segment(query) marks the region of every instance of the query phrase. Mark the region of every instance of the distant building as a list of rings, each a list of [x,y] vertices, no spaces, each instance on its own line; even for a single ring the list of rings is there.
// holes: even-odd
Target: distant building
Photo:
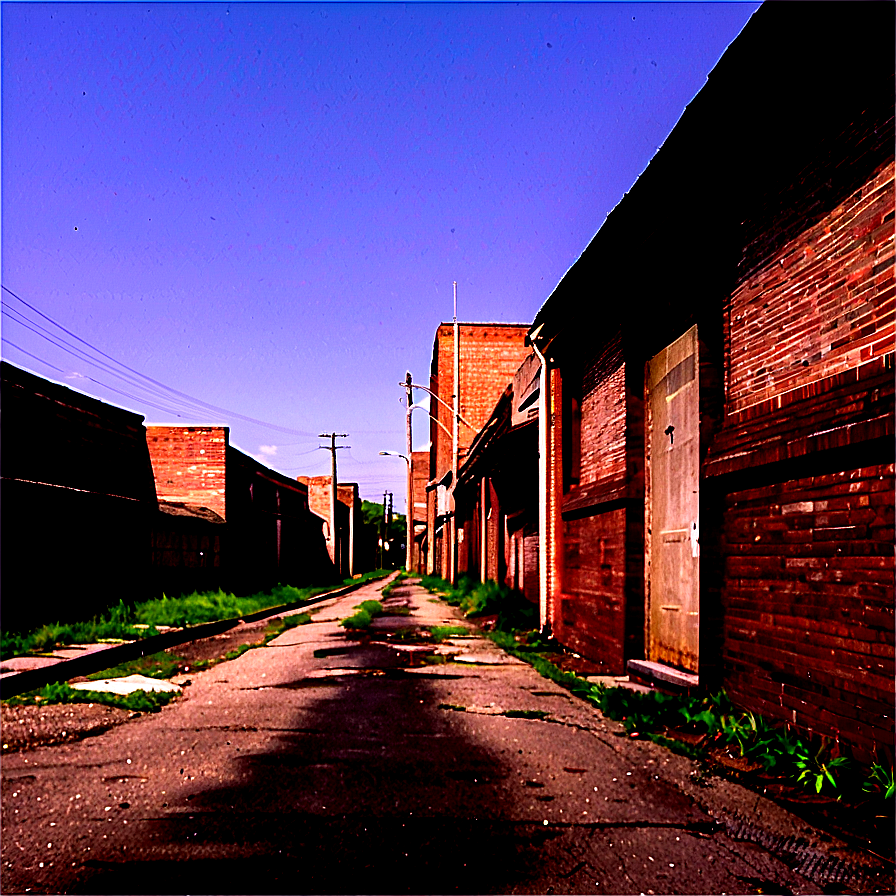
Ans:
[[[437,397],[430,405],[430,462],[427,504],[426,571],[452,579],[456,573],[456,557],[454,548],[452,487],[454,456],[454,323],[441,323],[435,332],[429,387]],[[487,421],[497,400],[529,351],[524,344],[528,327],[524,324],[478,323],[458,323],[458,408],[460,419],[457,424],[457,465],[462,465],[476,433]]]
[[[311,512],[319,519],[330,559],[342,578],[348,577],[369,568],[370,561],[364,561],[363,556],[370,552],[364,550],[362,528],[361,503],[358,483],[337,483],[336,529],[335,538],[331,532],[331,476],[324,475],[315,477],[301,476],[296,480],[307,487]]]
[[[309,507],[308,488],[274,471],[229,444],[229,428],[222,426],[177,426],[147,425],[146,438],[159,497],[169,514],[168,526],[185,527],[187,519],[208,518],[209,511],[227,525],[217,538],[209,543],[211,554],[188,539],[180,538],[180,557],[162,539],[157,545],[154,566],[159,581],[171,581],[176,569],[184,588],[197,579],[206,587],[222,587],[240,593],[263,590],[279,583],[300,584],[334,579],[319,529]]]

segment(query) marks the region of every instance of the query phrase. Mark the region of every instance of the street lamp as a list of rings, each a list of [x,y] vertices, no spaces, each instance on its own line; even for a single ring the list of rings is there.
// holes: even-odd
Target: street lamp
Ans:
[[[405,460],[407,465],[407,471],[406,488],[407,492],[406,521],[406,568],[409,575],[412,571],[411,566],[412,560],[413,526],[412,462],[410,456],[398,452],[390,451],[380,451],[379,455],[399,457]]]

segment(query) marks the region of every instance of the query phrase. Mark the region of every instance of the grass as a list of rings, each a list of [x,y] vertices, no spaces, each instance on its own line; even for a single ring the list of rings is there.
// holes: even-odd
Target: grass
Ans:
[[[200,592],[174,597],[164,595],[160,598],[128,604],[122,600],[103,614],[88,620],[47,624],[28,632],[0,631],[0,660],[31,653],[45,653],[63,645],[91,643],[112,639],[130,641],[157,635],[159,626],[181,628],[224,619],[235,618],[283,605],[299,603],[340,586],[336,583],[302,588],[280,584],[268,591],[240,597],[223,591]],[[358,585],[389,574],[385,569],[365,573],[360,579],[344,579],[344,585]]]
[[[198,671],[209,668],[219,663],[237,658],[250,649],[264,645],[287,630],[310,622],[311,618],[306,612],[274,619],[266,628],[262,640],[255,644],[244,643],[216,659],[188,661],[182,657],[163,651],[142,657],[87,676],[88,681],[125,677],[137,674],[156,679],[167,679],[178,673],[189,670]],[[113,706],[140,712],[155,712],[174,697],[171,693],[138,691],[126,696],[117,695],[100,691],[84,691],[72,688],[65,682],[51,684],[42,689],[29,692],[3,701],[11,705],[36,704],[46,705],[64,703],[94,703]]]
[[[466,628],[461,626],[441,625],[429,626],[429,630],[432,636],[432,640],[438,644],[451,637],[468,635],[470,631]]]
[[[136,691],[127,695],[119,695],[72,688],[69,684],[63,682],[50,684],[42,689],[17,696],[4,701],[10,705],[36,705],[82,703],[101,704],[117,707],[134,712],[157,712],[175,697],[174,693],[164,692]]]
[[[364,630],[368,628],[376,616],[383,614],[383,605],[379,600],[366,600],[353,608],[357,611],[352,615],[340,621],[339,625],[347,629],[354,630]]]

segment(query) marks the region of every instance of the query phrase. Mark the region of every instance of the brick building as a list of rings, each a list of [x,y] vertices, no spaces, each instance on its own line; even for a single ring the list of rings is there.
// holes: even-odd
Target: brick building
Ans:
[[[540,391],[540,365],[535,354],[529,353],[498,400],[490,418],[474,440],[459,471],[454,495],[458,530],[458,572],[483,581],[494,579],[521,593],[538,605],[539,593],[538,423]]]
[[[0,362],[0,399],[2,403],[2,479],[0,483],[3,627],[10,632],[49,622],[88,618],[123,599],[149,596],[146,576],[150,532],[157,506],[150,461],[145,442],[142,417],[44,379],[6,362]]]
[[[893,8],[890,4],[818,5],[809,18],[797,4],[765,4],[727,51],[654,159],[541,309],[529,336],[544,360],[542,395],[542,614],[559,640],[611,671],[723,688],[744,707],[847,743],[860,759],[892,754],[894,687],[893,402],[894,298]]]
[[[409,524],[409,537],[413,538],[411,561],[411,569],[420,572],[425,572],[426,531],[426,499],[427,495],[426,488],[429,477],[430,452],[426,450],[412,452],[411,478],[412,486],[412,509],[407,513],[408,519],[413,521]]]
[[[173,426],[147,425],[146,439],[161,507],[169,514],[160,532],[155,533],[153,566],[158,583],[166,582],[174,590],[220,587],[239,593],[263,590],[280,582],[289,584],[328,580],[334,575],[317,522],[310,510],[307,487],[268,468],[229,444],[228,426]]]
[[[456,569],[452,534],[452,481],[454,472],[454,384],[455,346],[454,323],[441,323],[435,332],[429,389],[438,399],[431,402],[429,483],[427,487],[427,570],[453,579]],[[488,420],[497,400],[529,351],[525,346],[528,325],[493,323],[458,323],[458,408],[460,419],[457,425],[457,465],[462,465],[476,433]]]
[[[352,576],[363,568],[373,568],[368,561],[362,559],[371,555],[371,550],[363,545],[363,532],[359,486],[355,483],[337,483],[336,538],[331,538],[331,476],[323,475],[314,477],[300,476],[297,481],[305,485],[308,490],[310,511],[319,519],[329,556],[342,577]]]

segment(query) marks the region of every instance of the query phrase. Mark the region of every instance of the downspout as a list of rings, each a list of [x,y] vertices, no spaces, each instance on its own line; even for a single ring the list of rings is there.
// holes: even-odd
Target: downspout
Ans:
[[[538,476],[539,528],[539,627],[543,632],[548,624],[549,562],[548,502],[549,496],[548,480],[549,416],[549,371],[546,359],[537,346],[534,339],[530,337],[532,347],[541,365],[538,428],[538,451],[539,455]]]

